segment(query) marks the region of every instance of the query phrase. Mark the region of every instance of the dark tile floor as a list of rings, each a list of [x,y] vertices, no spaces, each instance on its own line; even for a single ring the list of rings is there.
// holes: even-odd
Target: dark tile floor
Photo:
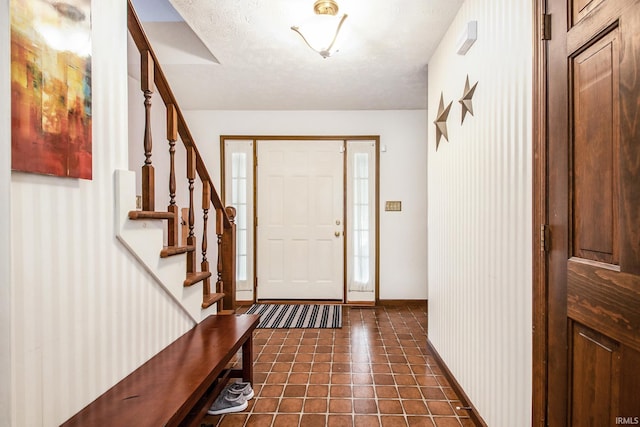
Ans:
[[[222,416],[207,416],[202,420],[203,425],[223,426],[301,426],[305,427],[342,426],[474,426],[464,410],[455,409],[462,404],[426,347],[426,307],[422,306],[365,308],[343,307],[343,329],[258,329],[254,335],[254,385],[255,395],[246,411]]]

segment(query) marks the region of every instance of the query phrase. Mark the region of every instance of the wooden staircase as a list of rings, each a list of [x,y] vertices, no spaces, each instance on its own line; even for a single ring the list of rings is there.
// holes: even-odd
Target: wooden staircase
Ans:
[[[166,231],[162,233],[164,242],[159,246],[157,256],[162,260],[178,257],[184,258],[185,271],[182,286],[186,288],[201,286],[202,290],[201,308],[209,313],[212,307],[219,314],[235,313],[235,241],[236,237],[235,220],[236,210],[232,207],[224,207],[171,89],[130,0],[128,4],[128,29],[140,54],[141,62],[141,88],[144,99],[144,135],[142,147],[145,159],[141,168],[142,192],[142,210],[130,209],[127,215],[128,221],[139,222],[142,226],[137,227],[126,224],[124,219],[120,218],[118,238],[144,263],[147,268],[159,281],[163,282],[162,273],[155,271],[156,263],[147,256],[138,254],[134,246],[139,245],[140,237],[131,237],[132,230],[159,229],[151,223],[160,223]],[[169,170],[168,189],[169,203],[165,210],[156,209],[156,192],[161,192],[156,186],[154,165],[152,159],[152,110],[153,98],[156,90],[166,109],[166,128],[167,150],[162,154],[168,157]],[[179,144],[183,146],[186,159],[186,180],[188,191],[188,234],[184,245],[180,238],[180,209],[177,203],[176,149]],[[216,272],[211,271],[207,253],[209,246],[209,213],[213,210],[215,214],[215,238],[217,246]],[[119,194],[119,209],[128,206],[131,200],[130,178],[121,170],[116,177]],[[201,213],[196,212],[196,183],[201,189]],[[176,264],[169,261],[158,261],[158,270],[166,263],[168,269],[174,268]],[[169,292],[178,300],[182,298],[180,292],[174,289]],[[196,321],[200,321],[197,315],[187,309]],[[201,237],[198,243],[196,236],[196,228]],[[198,248],[202,254],[199,261]]]

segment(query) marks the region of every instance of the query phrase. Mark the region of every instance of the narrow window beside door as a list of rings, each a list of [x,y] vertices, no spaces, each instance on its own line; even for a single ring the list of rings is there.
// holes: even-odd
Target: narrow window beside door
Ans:
[[[375,302],[376,268],[375,262],[376,242],[376,146],[373,141],[355,141],[347,141],[347,153],[348,157],[347,170],[348,183],[346,188],[347,196],[347,302]]]
[[[225,142],[224,147],[225,169],[225,203],[236,208],[236,299],[240,301],[253,301],[254,269],[254,257],[253,250],[254,232],[253,169],[254,165],[253,140],[238,140],[231,143]]]
[[[368,153],[355,153],[353,160],[353,168],[354,172],[353,185],[354,196],[353,201],[353,262],[354,266],[353,270],[353,280],[350,287],[350,291],[370,291],[371,287],[369,271],[370,264],[369,253],[369,234],[370,230],[369,205],[369,176]]]
[[[231,203],[237,210],[236,223],[236,280],[240,282],[246,281],[247,277],[247,175],[247,153],[232,153],[232,182]]]

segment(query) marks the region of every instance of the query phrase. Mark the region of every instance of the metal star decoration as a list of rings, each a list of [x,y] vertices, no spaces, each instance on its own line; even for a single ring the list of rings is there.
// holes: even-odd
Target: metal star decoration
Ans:
[[[474,94],[478,82],[476,82],[471,88],[469,82],[469,77],[467,74],[464,92],[462,97],[459,101],[462,105],[462,113],[461,124],[463,124],[466,116],[467,112],[473,116],[474,115],[473,111],[472,98]]]
[[[438,148],[440,141],[443,136],[448,142],[448,135],[446,123],[452,104],[452,100],[445,109],[444,105],[443,94],[442,92],[441,94],[438,111],[436,119],[434,123],[436,127],[436,152]]]

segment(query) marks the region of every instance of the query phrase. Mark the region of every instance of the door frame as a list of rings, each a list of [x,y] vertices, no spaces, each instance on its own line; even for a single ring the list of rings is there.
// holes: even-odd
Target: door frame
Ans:
[[[533,0],[533,89],[533,123],[532,127],[533,163],[533,229],[532,250],[533,262],[532,299],[533,303],[532,340],[532,427],[546,427],[548,402],[548,374],[547,365],[549,354],[548,337],[549,339],[548,323],[549,311],[548,252],[550,248],[550,239],[548,225],[548,181],[549,177],[548,160],[548,124],[547,119],[548,109],[547,72],[548,38],[550,30],[543,27],[547,10],[547,0]]]
[[[346,147],[348,141],[373,141],[375,145],[375,225],[375,276],[374,280],[375,294],[373,305],[377,305],[379,300],[380,240],[380,148],[380,135],[220,135],[220,156],[221,198],[226,207],[226,187],[225,178],[226,174],[225,155],[225,142],[237,140],[246,141],[253,141],[253,199],[254,219],[257,214],[257,175],[256,171],[257,159],[257,142],[264,141],[280,140],[287,141],[292,140],[303,141],[307,140],[324,141],[344,141]],[[347,253],[346,249],[347,239],[344,239],[343,265],[343,297],[342,304],[347,303]],[[253,298],[252,303],[257,302],[257,281],[255,275],[257,268],[257,244],[254,239],[253,251],[254,259],[253,269],[254,273]],[[346,149],[343,173],[344,179],[343,204],[346,216],[347,191],[347,174]],[[254,220],[254,236],[257,236],[257,226]],[[348,224],[347,217],[344,221],[345,231]]]

